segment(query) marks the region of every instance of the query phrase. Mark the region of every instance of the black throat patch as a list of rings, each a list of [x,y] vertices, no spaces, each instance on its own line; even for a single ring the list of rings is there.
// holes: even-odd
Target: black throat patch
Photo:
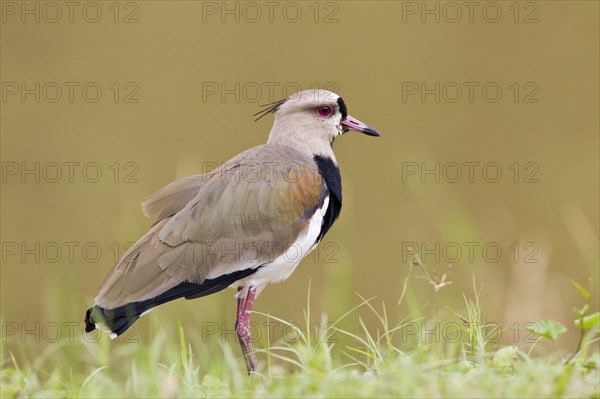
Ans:
[[[331,158],[327,158],[317,155],[314,158],[320,174],[324,181],[328,191],[329,199],[328,207],[324,216],[320,233],[316,241],[318,243],[331,227],[340,214],[342,205],[342,195],[341,176],[338,167]]]

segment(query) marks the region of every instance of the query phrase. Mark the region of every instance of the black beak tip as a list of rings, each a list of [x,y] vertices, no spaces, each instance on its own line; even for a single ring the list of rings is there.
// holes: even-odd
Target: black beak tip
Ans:
[[[369,127],[366,128],[362,130],[362,134],[363,133],[367,135],[376,137],[380,137],[382,135],[374,128],[369,126]]]

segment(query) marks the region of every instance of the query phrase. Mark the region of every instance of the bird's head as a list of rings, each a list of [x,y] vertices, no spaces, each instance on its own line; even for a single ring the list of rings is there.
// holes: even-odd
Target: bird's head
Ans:
[[[259,119],[271,112],[275,112],[275,120],[269,136],[269,143],[278,143],[295,147],[308,145],[311,153],[319,153],[330,152],[335,138],[349,131],[357,131],[372,136],[380,136],[379,132],[374,128],[367,125],[348,114],[345,102],[338,94],[324,90],[305,90],[297,93],[285,99],[266,105],[264,109],[255,115]]]

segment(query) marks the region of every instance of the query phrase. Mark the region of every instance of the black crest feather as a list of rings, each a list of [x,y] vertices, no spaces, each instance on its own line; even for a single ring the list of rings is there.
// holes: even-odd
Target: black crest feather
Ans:
[[[262,118],[270,113],[273,113],[277,111],[281,105],[285,103],[287,101],[287,97],[286,99],[282,99],[274,102],[262,105],[260,106],[262,107],[266,107],[252,115],[256,117],[255,122]]]

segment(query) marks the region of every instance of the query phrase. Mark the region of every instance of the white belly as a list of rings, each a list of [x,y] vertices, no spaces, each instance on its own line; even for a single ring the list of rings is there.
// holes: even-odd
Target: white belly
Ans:
[[[321,208],[316,210],[310,221],[305,234],[301,236],[289,247],[287,251],[270,263],[260,267],[258,271],[252,275],[237,281],[231,286],[238,287],[256,286],[259,292],[267,283],[274,283],[282,281],[289,277],[302,259],[312,251],[316,246],[316,240],[320,233],[324,216],[328,207],[329,197],[326,197]]]

